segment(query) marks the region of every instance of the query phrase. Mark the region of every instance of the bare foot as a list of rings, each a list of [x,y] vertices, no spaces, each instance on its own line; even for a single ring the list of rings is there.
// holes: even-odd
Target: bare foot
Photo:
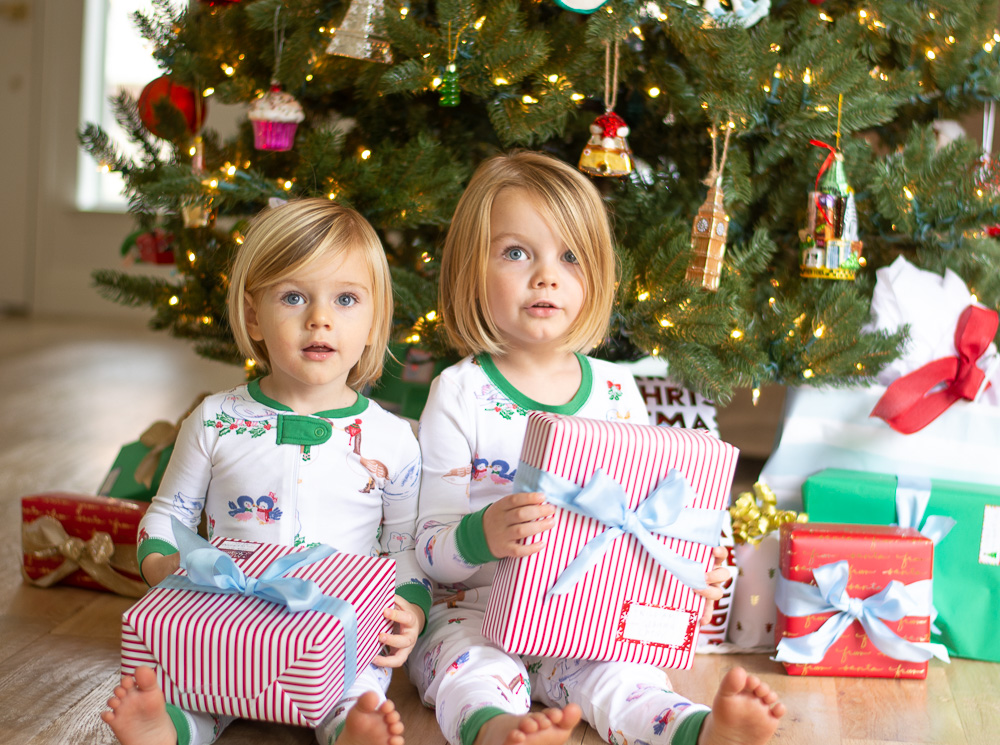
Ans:
[[[403,734],[404,728],[401,718],[392,701],[386,700],[379,704],[377,695],[371,690],[362,695],[348,713],[343,729],[337,740],[337,745],[403,745],[404,741]]]
[[[124,745],[177,745],[177,733],[167,712],[163,693],[157,684],[155,673],[150,667],[136,667],[135,676],[123,676],[120,685],[115,688],[114,693],[107,703],[109,709],[101,713],[101,718],[109,725],[120,742]]]
[[[786,712],[785,706],[778,701],[777,693],[755,676],[739,666],[728,672],[721,682],[713,703],[712,710],[704,720],[697,745],[763,745],[768,742],[776,731],[780,719]]]
[[[482,727],[477,735],[474,745],[560,745],[568,740],[573,730],[580,721],[582,714],[580,707],[575,704],[569,704],[564,709],[552,708],[539,712],[529,712],[523,715],[503,714],[488,720]]]

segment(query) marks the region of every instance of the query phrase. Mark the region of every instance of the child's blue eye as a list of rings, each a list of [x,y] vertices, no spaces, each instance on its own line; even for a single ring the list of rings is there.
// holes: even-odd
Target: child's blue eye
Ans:
[[[526,259],[526,254],[524,250],[518,247],[512,247],[507,249],[505,253],[506,258],[513,261],[520,261]]]
[[[304,296],[297,292],[289,292],[281,297],[282,302],[287,305],[296,306],[304,304],[305,300]]]
[[[579,263],[575,255],[572,251],[567,250],[563,255],[563,260],[569,263],[577,264]]]
[[[336,301],[339,306],[346,307],[350,307],[357,303],[357,299],[354,295],[347,293],[339,295]]]

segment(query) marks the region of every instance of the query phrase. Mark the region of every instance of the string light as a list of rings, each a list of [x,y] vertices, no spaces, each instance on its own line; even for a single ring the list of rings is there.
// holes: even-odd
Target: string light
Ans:
[[[825,325],[822,324],[814,330],[813,334],[815,338],[822,338],[826,330]]]
[[[642,291],[638,294],[637,299],[638,301],[643,302],[649,299],[650,295],[649,291]]]
[[[202,95],[206,98],[209,97],[214,94],[215,90],[213,87],[209,87],[205,89],[204,90]]]
[[[187,255],[189,262],[193,264],[195,262],[196,258],[196,254],[193,252],[189,252]]]
[[[509,84],[509,81],[505,78],[501,76],[497,76],[493,81],[495,85],[500,86]]]
[[[293,184],[290,180],[285,180],[282,185],[285,190],[287,191],[291,189]]]
[[[559,76],[555,74],[550,74],[547,79],[551,83],[555,83],[559,80]]]
[[[583,94],[576,93],[573,93],[570,97],[574,102],[578,102],[586,98]]]
[[[405,6],[400,6],[399,11],[401,18],[406,18],[408,14],[409,10],[409,8]]]
[[[924,55],[928,58],[926,59],[932,60],[936,59],[936,54],[934,50],[932,49],[927,49]]]
[[[659,320],[659,324],[664,328],[670,328],[674,327],[673,321],[672,323],[668,318],[663,318]]]
[[[418,333],[414,333],[404,339],[407,343],[414,344],[419,342],[421,337]]]
[[[761,391],[759,387],[754,387],[751,392],[752,396],[752,405],[757,407],[759,400]]]
[[[256,366],[256,362],[253,359],[247,358],[244,363],[244,367],[248,370],[252,370]]]
[[[659,356],[659,351],[660,351],[658,347],[654,347],[652,351],[651,350],[651,354],[654,358]]]
[[[226,170],[227,175],[230,176],[234,176],[237,170],[236,166],[234,165],[229,165]]]
[[[914,196],[911,190],[906,186],[905,185],[903,189],[905,197],[909,200],[913,200]]]
[[[858,371],[862,371],[864,370],[864,366],[861,362],[857,362],[855,366]]]
[[[648,89],[648,94],[651,98],[655,98],[659,96],[661,92],[659,88],[654,86]]]
[[[436,311],[433,310],[429,312],[423,317],[428,321],[433,321],[437,318],[437,314]]]
[[[361,153],[360,157],[364,160],[366,160],[370,158],[371,154],[371,150],[369,149],[364,149]]]
[[[201,322],[205,325],[207,326],[212,324],[213,320],[211,317],[206,315],[201,318]]]
[[[531,104],[538,103],[538,100],[534,98],[528,94],[522,95],[522,102],[525,104]]]
[[[336,199],[337,194],[333,191],[332,191],[328,193],[328,199],[332,201]]]
[[[829,23],[833,21],[833,18],[828,15],[824,12],[820,12],[819,17],[822,20]]]
[[[221,68],[227,76],[232,76],[235,71],[234,67],[225,63],[221,64]]]
[[[168,300],[168,304],[171,306],[176,306],[179,302],[179,298],[175,295],[171,296]]]
[[[734,329],[730,335],[734,340],[738,340],[742,338],[745,334],[739,329]]]
[[[443,81],[440,77],[434,77],[431,82],[431,86],[430,86],[432,90],[436,89],[440,86]]]
[[[803,370],[802,375],[803,378],[809,379],[813,377],[814,377],[814,373],[812,369],[806,368],[808,369]]]

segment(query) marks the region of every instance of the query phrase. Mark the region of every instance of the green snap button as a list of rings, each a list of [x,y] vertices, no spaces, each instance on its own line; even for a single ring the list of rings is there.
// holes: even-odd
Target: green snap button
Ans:
[[[323,427],[317,427],[314,431],[315,436],[320,437],[321,437],[326,433]]]

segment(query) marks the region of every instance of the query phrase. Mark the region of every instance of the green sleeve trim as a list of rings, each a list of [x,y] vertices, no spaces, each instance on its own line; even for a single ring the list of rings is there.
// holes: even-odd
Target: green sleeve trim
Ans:
[[[396,594],[411,603],[418,606],[423,611],[424,617],[424,627],[419,631],[422,634],[427,622],[432,602],[431,594],[425,586],[416,582],[409,582],[396,588]]]
[[[183,710],[173,704],[167,703],[166,706],[167,713],[172,722],[177,734],[177,741],[178,745],[190,745],[192,738],[190,726],[186,715]]]
[[[704,720],[710,712],[709,710],[698,710],[681,719],[671,740],[672,745],[697,745],[700,733]]]
[[[137,558],[139,565],[140,576],[142,576],[141,566],[146,557],[152,554],[156,554],[169,555],[178,553],[178,549],[164,539],[155,538],[151,538],[142,542],[138,548],[137,553]],[[144,575],[142,580],[146,581]]]
[[[463,560],[472,565],[483,565],[499,559],[490,552],[487,544],[484,527],[484,514],[488,506],[478,511],[465,515],[460,521],[455,532],[456,546]]]
[[[459,732],[461,745],[473,745],[478,734],[483,725],[489,720],[498,716],[511,713],[497,707],[487,706],[475,711],[462,722]]]

